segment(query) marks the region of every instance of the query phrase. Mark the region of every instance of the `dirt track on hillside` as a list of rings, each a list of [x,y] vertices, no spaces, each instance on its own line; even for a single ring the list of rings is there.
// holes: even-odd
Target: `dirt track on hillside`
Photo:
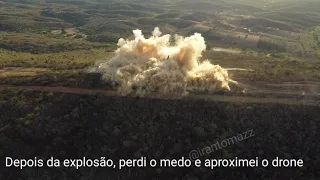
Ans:
[[[319,97],[316,98],[312,96],[294,97],[298,95],[294,93],[285,95],[292,95],[288,97],[281,94],[281,92],[256,91],[252,90],[242,96],[243,95],[234,95],[200,94],[190,94],[182,98],[184,99],[201,100],[214,101],[223,102],[246,103],[275,103],[293,105],[303,105],[320,106],[320,102]],[[4,85],[0,85],[0,88],[6,88],[15,87],[32,90],[44,92],[60,93],[81,94],[103,94],[109,96],[119,96],[116,91],[100,89],[92,89],[78,88],[55,86],[20,86]],[[160,95],[155,93],[147,97],[153,98],[170,99],[182,99],[180,97],[158,96]],[[135,97],[136,95],[132,93],[127,97]]]

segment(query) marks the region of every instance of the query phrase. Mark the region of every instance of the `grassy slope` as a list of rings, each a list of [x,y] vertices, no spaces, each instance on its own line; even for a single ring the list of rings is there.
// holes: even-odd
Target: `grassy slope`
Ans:
[[[38,67],[58,69],[77,69],[86,67],[94,64],[98,60],[104,59],[108,56],[107,52],[103,49],[83,50],[73,51],[62,53],[57,53],[35,54],[3,50],[0,49],[0,67],[4,67],[8,66],[15,67]]]

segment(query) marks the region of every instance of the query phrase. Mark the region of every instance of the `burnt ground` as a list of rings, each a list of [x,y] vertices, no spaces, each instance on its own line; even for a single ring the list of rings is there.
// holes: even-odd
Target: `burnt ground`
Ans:
[[[95,180],[106,179],[248,179],[256,180],[263,179],[319,179],[320,147],[319,142],[320,122],[318,106],[296,105],[290,105],[283,103],[262,103],[218,102],[211,101],[183,99],[177,100],[166,100],[146,98],[118,97],[107,96],[102,94],[73,94],[42,92],[31,90],[21,90],[13,88],[2,88],[0,95],[0,148],[0,179],[37,179],[41,180],[52,179],[91,179]],[[199,159],[228,158],[244,158],[253,159],[257,157],[271,160],[277,157],[289,159],[300,159],[304,161],[303,167],[289,168],[258,167],[250,168],[216,168],[212,169],[203,167],[175,168],[136,168],[119,170],[110,168],[82,168],[78,170],[74,168],[25,168],[21,170],[17,168],[4,168],[6,156],[21,159],[36,158],[47,159],[53,156],[62,159],[82,158],[84,155],[88,158],[97,158],[104,157],[113,159],[117,165],[118,158],[139,158],[143,155],[149,159],[189,157],[189,153],[193,150],[198,150],[238,135],[251,129],[255,136],[229,144],[225,147],[203,155]]]

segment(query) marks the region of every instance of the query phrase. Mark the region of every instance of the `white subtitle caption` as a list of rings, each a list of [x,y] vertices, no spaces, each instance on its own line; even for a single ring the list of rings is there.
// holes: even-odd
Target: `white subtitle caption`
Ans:
[[[149,167],[156,168],[162,167],[166,168],[197,167],[204,167],[212,169],[222,167],[276,167],[303,167],[303,159],[282,159],[278,157],[271,160],[265,159],[259,159],[259,157],[252,159],[243,159],[239,158],[229,159],[207,159],[203,160],[197,159],[193,160],[187,159],[183,157],[179,159],[147,159],[146,157],[142,157],[138,159],[120,159],[116,161],[102,157],[95,159],[91,159],[84,157],[80,159],[68,159],[60,160],[53,157],[46,160],[41,159],[36,157],[32,159],[15,159],[11,157],[5,157],[5,167],[8,168],[12,167],[21,169],[28,168],[39,168],[43,167],[56,168],[60,167],[80,169],[81,168],[115,168],[119,169],[130,168],[140,168]]]

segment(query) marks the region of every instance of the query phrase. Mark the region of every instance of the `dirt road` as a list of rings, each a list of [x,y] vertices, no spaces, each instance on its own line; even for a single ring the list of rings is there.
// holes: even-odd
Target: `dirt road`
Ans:
[[[260,96],[252,96],[256,93],[260,93],[251,91],[251,96],[244,95],[246,96],[236,95],[227,95],[205,94],[190,94],[184,97],[180,97],[170,96],[172,97],[164,96],[160,96],[157,94],[152,94],[148,97],[152,98],[173,99],[179,99],[202,100],[223,102],[246,103],[275,103],[293,105],[303,105],[316,106],[320,106],[320,102],[319,97],[316,98],[312,96],[307,96],[298,98],[294,96],[290,97],[281,96],[272,96],[272,91],[264,97]],[[109,96],[119,96],[116,91],[100,89],[91,89],[77,88],[54,86],[20,86],[4,85],[0,85],[0,88],[18,87],[19,88],[34,90],[44,92],[60,93],[83,94],[96,94],[100,93]],[[130,94],[129,97],[137,97],[133,94]]]

